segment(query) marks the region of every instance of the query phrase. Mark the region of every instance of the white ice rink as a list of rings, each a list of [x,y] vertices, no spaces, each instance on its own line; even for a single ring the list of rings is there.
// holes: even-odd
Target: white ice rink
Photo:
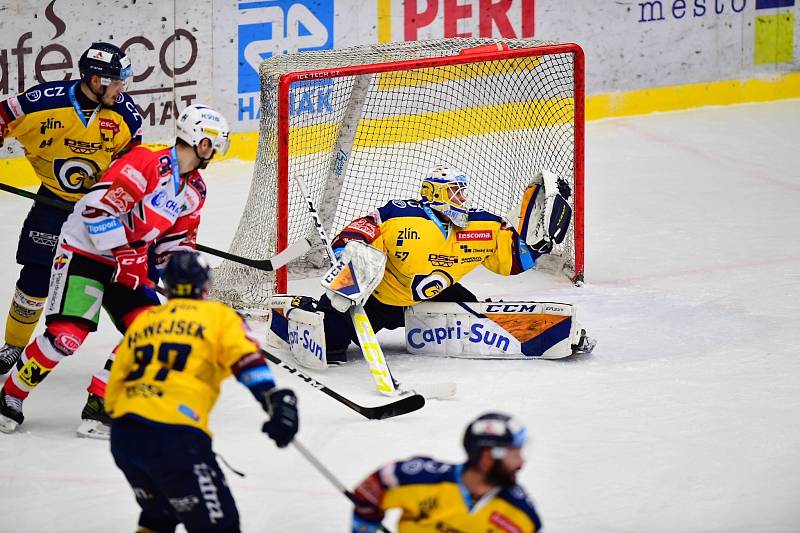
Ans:
[[[565,280],[533,272],[515,279],[498,277],[484,270],[465,281],[479,296],[560,300],[577,304],[582,323],[599,342],[593,355],[558,361],[481,361],[423,358],[399,354],[403,337],[397,332],[381,333],[395,375],[408,382],[457,381],[459,394],[451,401],[431,401],[420,411],[386,421],[368,421],[278,369],[279,384],[294,388],[301,399],[301,440],[349,486],[385,461],[420,453],[457,461],[464,457],[459,442],[466,421],[489,409],[513,412],[527,424],[531,437],[521,481],[530,491],[548,532],[795,532],[800,530],[800,160],[800,100],[724,107],[593,122],[587,126],[586,199],[586,285],[576,289]],[[91,373],[102,366],[118,336],[107,319],[76,356],[64,361],[24,404],[26,419],[18,435],[0,435],[0,532],[131,532],[139,512],[128,485],[113,463],[107,442],[78,439],[74,435]],[[225,386],[212,421],[216,450],[248,476],[244,480],[226,471],[247,532],[284,531],[347,532],[351,506],[294,449],[278,450],[259,430],[263,414],[248,392],[232,379]],[[208,171],[209,197],[199,242],[226,249],[249,186],[250,164],[223,161]],[[0,192],[0,274],[0,314],[6,311],[18,270],[14,262],[17,234],[31,201]],[[351,363],[318,376],[327,385],[364,403],[378,404],[364,362],[351,350]],[[318,294],[316,286],[306,281],[292,288]]]

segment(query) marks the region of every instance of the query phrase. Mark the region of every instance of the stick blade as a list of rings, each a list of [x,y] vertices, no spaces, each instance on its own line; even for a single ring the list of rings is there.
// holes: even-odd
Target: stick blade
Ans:
[[[380,406],[363,408],[362,414],[369,419],[378,420],[390,418],[406,414],[421,409],[425,404],[425,397],[417,393],[404,397],[394,402]]]

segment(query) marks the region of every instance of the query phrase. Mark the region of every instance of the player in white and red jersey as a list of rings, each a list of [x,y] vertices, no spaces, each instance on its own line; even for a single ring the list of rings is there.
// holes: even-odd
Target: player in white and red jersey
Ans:
[[[0,392],[0,431],[13,432],[23,420],[22,401],[53,369],[62,358],[74,354],[90,332],[96,330],[101,306],[105,308],[122,334],[138,314],[158,301],[148,274],[148,248],[153,247],[158,263],[164,264],[170,253],[179,249],[193,248],[206,191],[199,169],[203,169],[217,152],[224,154],[229,146],[229,127],[221,114],[205,106],[195,105],[187,108],[178,118],[176,145],[155,152],[143,147],[136,147],[114,162],[98,183],[79,202],[63,226],[52,267],[46,313],[47,330],[27,346],[18,364],[20,371],[9,376]],[[102,401],[113,354],[104,370],[93,377],[79,435],[106,438],[108,420]]]

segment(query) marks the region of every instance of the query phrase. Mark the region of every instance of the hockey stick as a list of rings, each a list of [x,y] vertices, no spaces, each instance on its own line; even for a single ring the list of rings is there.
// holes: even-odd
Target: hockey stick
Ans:
[[[378,391],[385,395],[392,396],[399,390],[399,384],[392,375],[363,306],[359,304],[350,307],[350,314],[359,342],[362,353],[368,365]],[[306,202],[308,211],[316,230],[325,250],[331,265],[336,264],[336,258],[318,213],[303,180],[299,175],[295,173],[294,178]]]
[[[274,271],[284,266],[293,260],[302,256],[311,249],[311,243],[307,238],[294,243],[270,259],[258,260],[243,257],[197,243],[195,248],[199,251],[264,271]],[[0,190],[28,198],[40,203],[61,209],[72,211],[74,204],[58,199],[50,198],[15,187],[0,182]]]
[[[384,405],[373,407],[366,407],[358,404],[329,388],[317,380],[304,374],[278,357],[263,350],[262,354],[270,361],[307,383],[313,388],[318,390],[329,396],[370,420],[379,420],[398,416],[412,412],[422,408],[425,404],[425,398],[419,394],[405,396],[393,402]]]
[[[368,365],[378,391],[388,396],[393,396],[398,392],[402,393],[411,392],[430,398],[440,399],[453,397],[456,392],[456,384],[452,382],[433,384],[416,384],[408,391],[400,390],[400,384],[392,375],[368,317],[362,305],[355,305],[350,308],[350,315],[358,338],[361,351]],[[299,175],[295,175],[295,180],[305,198],[308,210],[316,230],[329,258],[331,265],[335,264],[336,259],[324,228],[303,180]]]
[[[342,494],[347,498],[355,505],[362,505],[367,503],[359,498],[353,493],[347,489],[345,485],[323,464],[303,445],[295,438],[291,443],[299,453]],[[378,531],[392,533],[386,528],[381,523],[378,527]]]

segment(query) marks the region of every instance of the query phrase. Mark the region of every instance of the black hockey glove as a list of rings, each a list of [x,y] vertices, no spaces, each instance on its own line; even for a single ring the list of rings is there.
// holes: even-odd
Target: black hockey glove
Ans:
[[[264,410],[269,414],[270,420],[263,424],[262,431],[275,441],[276,445],[281,448],[286,447],[293,439],[298,430],[299,421],[297,407],[297,399],[294,392],[289,389],[272,389],[264,394],[263,405]]]

